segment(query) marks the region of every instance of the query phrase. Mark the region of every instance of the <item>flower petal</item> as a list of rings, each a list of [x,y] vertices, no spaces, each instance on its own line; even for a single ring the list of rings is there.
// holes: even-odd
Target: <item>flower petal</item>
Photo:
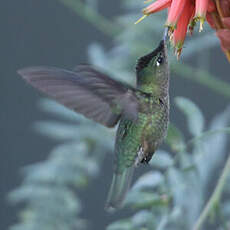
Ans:
[[[144,9],[143,10],[143,14],[146,15],[147,15],[157,12],[166,8],[169,7],[170,3],[171,5],[171,0],[158,0],[154,2]]]
[[[185,7],[186,0],[172,0],[171,6],[169,11],[167,20],[165,26],[169,27],[169,28],[172,32],[176,27],[177,22],[181,15],[184,10],[184,5]]]
[[[200,21],[200,27],[199,31],[200,33],[203,29],[203,24],[205,20],[206,16],[206,13],[208,9],[209,1],[210,0],[196,0],[195,5],[195,15],[194,20],[196,21]]]
[[[194,7],[191,2],[190,0],[185,0],[185,3],[183,13],[179,19],[177,25],[176,29],[174,31],[173,36],[173,40],[172,42],[176,50],[177,57],[179,58],[179,57],[181,53],[184,41],[186,36],[187,30],[188,25],[190,20],[192,16],[194,11]]]
[[[196,0],[195,5],[196,12],[195,13],[195,18],[205,18],[209,3],[209,0]]]

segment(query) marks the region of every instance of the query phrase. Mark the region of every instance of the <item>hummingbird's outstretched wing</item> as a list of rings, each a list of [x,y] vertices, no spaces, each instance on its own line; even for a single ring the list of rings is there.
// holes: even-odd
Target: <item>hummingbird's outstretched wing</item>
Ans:
[[[38,89],[67,107],[86,116],[87,117],[108,127],[112,127],[116,125],[122,114],[126,116],[129,119],[134,121],[137,120],[138,114],[138,101],[135,94],[135,89],[125,85],[92,68],[92,67],[83,65],[78,67],[73,71],[70,71],[53,67],[30,67],[19,70],[18,73],[29,83],[34,87]]]

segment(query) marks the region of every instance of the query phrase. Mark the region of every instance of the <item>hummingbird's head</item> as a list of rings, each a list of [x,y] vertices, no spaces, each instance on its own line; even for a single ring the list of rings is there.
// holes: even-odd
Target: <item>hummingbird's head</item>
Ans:
[[[161,82],[165,80],[166,77],[168,81],[168,74],[169,76],[168,70],[168,66],[167,49],[166,42],[162,39],[160,43],[158,46],[155,50],[148,54],[138,59],[137,65],[136,66],[137,80],[137,84],[139,85],[155,83],[157,85],[163,83]]]

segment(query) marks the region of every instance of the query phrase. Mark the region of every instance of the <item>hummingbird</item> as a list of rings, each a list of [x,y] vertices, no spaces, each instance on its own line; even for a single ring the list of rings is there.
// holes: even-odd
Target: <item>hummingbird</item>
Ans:
[[[101,72],[89,65],[79,65],[72,71],[54,67],[47,67],[41,66],[24,68],[17,71],[26,82],[70,109],[109,128],[113,127],[119,123],[116,135],[115,148],[114,173],[106,204],[106,209],[108,210],[121,208],[127,192],[129,189],[134,170],[138,166],[142,163],[148,163],[166,135],[169,121],[169,71],[166,40],[162,39],[157,48],[150,53],[138,59],[136,66],[136,88],[118,81]]]

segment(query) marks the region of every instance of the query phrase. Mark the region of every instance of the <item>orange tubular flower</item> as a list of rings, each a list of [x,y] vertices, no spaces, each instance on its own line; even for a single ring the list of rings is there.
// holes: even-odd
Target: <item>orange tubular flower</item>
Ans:
[[[184,10],[184,5],[185,7],[186,0],[172,0],[171,6],[170,7],[170,11],[169,11],[167,20],[165,24],[168,28],[169,26],[169,31],[173,31],[176,27],[177,22],[181,15]]]
[[[197,21],[200,21],[200,31],[202,31],[204,21],[207,20],[211,27],[217,31],[217,35],[220,40],[222,49],[225,53],[230,63],[230,0],[157,0],[151,4],[143,10],[143,17],[137,21],[137,23],[149,15],[164,9],[166,8],[170,9],[168,12],[168,16],[166,21],[165,26],[169,28],[169,33],[171,42],[174,46],[178,57],[180,56],[188,28],[191,34],[192,34],[194,26],[195,26]]]
[[[204,22],[206,17],[206,13],[208,8],[209,0],[196,0],[195,5],[195,15],[194,20],[198,21],[199,19],[200,23],[200,27],[199,31],[201,32],[203,29],[203,24]]]
[[[162,10],[169,7],[171,3],[172,0],[159,0],[151,4],[142,11],[144,15],[144,16],[140,18],[140,19],[135,22],[135,24],[139,23],[141,21],[147,16],[150,14],[152,14]],[[146,2],[148,2],[147,0]]]
[[[164,9],[170,6],[171,2],[171,0],[161,0],[157,1],[153,3],[144,9],[143,12],[144,15],[148,15],[159,11]]]
[[[184,10],[183,13],[179,19],[178,24],[177,22],[177,27],[174,31],[172,41],[173,45],[175,48],[175,53],[177,56],[177,58],[179,58],[181,53],[186,35],[187,31],[188,24],[193,16],[194,10],[194,5],[192,5],[190,0],[185,0]]]

